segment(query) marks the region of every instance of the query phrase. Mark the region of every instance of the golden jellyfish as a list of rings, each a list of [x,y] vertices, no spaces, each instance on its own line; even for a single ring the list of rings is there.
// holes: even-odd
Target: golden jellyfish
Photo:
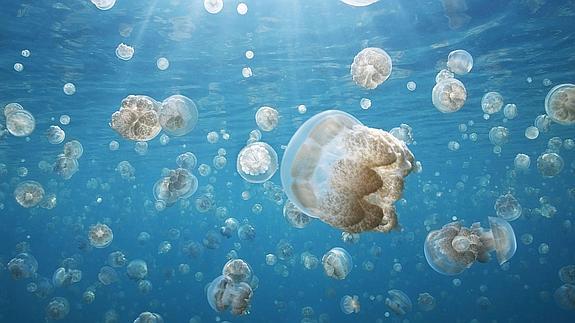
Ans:
[[[112,114],[110,126],[124,138],[135,141],[148,141],[156,137],[160,132],[162,128],[159,119],[158,112],[162,106],[151,97],[140,95],[130,95],[122,100],[121,108]]]
[[[392,60],[388,53],[380,48],[370,47],[362,50],[355,56],[352,64],[351,65],[351,74],[355,83],[366,89],[374,89],[387,80],[391,74],[392,70]]]
[[[222,271],[222,275],[228,276],[236,283],[240,282],[244,282],[249,283],[252,277],[252,272],[251,268],[248,263],[241,259],[232,259],[227,262],[224,266]]]
[[[545,109],[547,114],[551,120],[562,125],[575,125],[575,85],[571,84],[561,84],[551,89],[548,93],[545,100]]]
[[[104,248],[111,244],[113,237],[113,232],[106,224],[98,223],[91,226],[89,230],[88,237],[91,245],[97,248]]]

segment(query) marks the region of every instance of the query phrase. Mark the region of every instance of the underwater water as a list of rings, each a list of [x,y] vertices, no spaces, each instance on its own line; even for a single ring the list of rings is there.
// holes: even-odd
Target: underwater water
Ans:
[[[575,10],[574,0],[222,0],[1,0],[0,19],[0,232],[0,322],[347,322],[573,322],[575,303],[575,126]]]

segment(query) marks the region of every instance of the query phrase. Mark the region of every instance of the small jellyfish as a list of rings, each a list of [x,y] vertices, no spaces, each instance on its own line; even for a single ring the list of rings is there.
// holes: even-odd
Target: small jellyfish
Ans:
[[[243,315],[249,313],[250,302],[253,295],[253,291],[249,284],[244,282],[236,283],[228,276],[221,275],[214,279],[208,286],[206,292],[207,299],[209,304],[215,311],[220,312],[228,310],[234,315]]]
[[[562,157],[555,153],[544,153],[538,157],[537,162],[537,168],[539,172],[542,176],[546,178],[550,178],[554,177],[559,174],[562,170],[564,166],[564,162]]]
[[[237,158],[237,170],[241,177],[248,182],[253,183],[262,183],[270,179],[275,173],[278,167],[278,159],[277,154],[271,146],[263,142],[256,142],[249,144],[240,151]]]
[[[134,321],[134,323],[164,323],[163,319],[159,314],[150,312],[142,312]]]
[[[238,237],[241,241],[242,240],[246,241],[255,239],[256,235],[256,233],[255,229],[252,225],[248,224],[244,224],[239,227],[237,231]]]
[[[242,75],[244,78],[248,78],[254,75],[253,74],[253,73],[251,68],[249,67],[246,67],[242,68]]]
[[[131,60],[134,54],[134,48],[130,46],[123,43],[120,43],[117,47],[115,51],[117,57],[122,60],[126,61]]]
[[[113,140],[111,142],[110,140],[109,146],[109,150],[111,151],[115,151],[119,149],[119,143],[117,141]]]
[[[547,95],[545,101],[545,109],[547,114],[551,120],[562,125],[575,125],[575,85],[571,84],[562,84],[552,88]]]
[[[148,146],[147,142],[142,141],[138,141],[134,146],[134,150],[138,155],[142,156],[146,155],[148,150]]]
[[[308,270],[312,270],[316,268],[319,264],[319,259],[314,255],[306,251],[301,254],[300,259],[301,262],[304,267]]]
[[[275,265],[277,261],[277,257],[273,254],[267,254],[265,258],[266,264],[270,266],[271,266]]]
[[[419,308],[423,311],[429,311],[433,310],[436,306],[436,301],[434,297],[428,293],[420,293],[417,300]]]
[[[178,168],[174,170],[168,170],[167,176],[160,178],[155,184],[153,189],[154,195],[157,201],[163,201],[167,206],[171,206],[180,199],[186,199],[193,195],[197,191],[198,185],[198,180],[189,170],[182,168]]]
[[[256,125],[263,131],[268,132],[274,130],[278,124],[279,114],[277,110],[271,107],[263,106],[258,109],[255,115]]]
[[[63,92],[67,95],[71,95],[75,94],[76,90],[76,86],[72,83],[66,83],[63,87]]]
[[[412,310],[412,303],[410,298],[403,292],[399,290],[393,289],[388,291],[388,296],[385,300],[385,304],[389,310],[399,316],[403,316],[408,312]]]
[[[104,248],[111,244],[113,237],[113,232],[106,224],[98,223],[97,224],[90,226],[88,236],[90,244],[96,248]]]
[[[21,63],[15,63],[13,66],[14,70],[18,72],[19,72],[23,71],[24,67],[25,66]]]
[[[529,156],[525,154],[520,153],[518,154],[517,154],[514,160],[514,165],[516,170],[526,171],[529,169],[530,165],[530,158]]]
[[[98,280],[104,285],[109,285],[118,281],[119,279],[118,275],[115,269],[109,266],[105,266],[100,269],[100,271],[98,275]]]
[[[522,212],[522,207],[514,196],[510,193],[506,193],[506,194],[499,196],[496,201],[494,207],[498,216],[502,218],[507,221],[511,221],[515,220],[521,216]]]
[[[483,112],[490,115],[499,112],[502,108],[504,103],[502,95],[497,92],[488,92],[483,96],[481,101],[481,105]]]
[[[441,82],[445,80],[454,78],[454,74],[450,71],[446,69],[441,69],[436,76],[435,80],[436,84]]]
[[[248,9],[248,7],[246,3],[240,2],[237,6],[236,10],[239,15],[245,15],[247,13]]]
[[[54,273],[52,279],[53,285],[56,287],[66,287],[78,282],[82,279],[82,271],[75,269],[71,269],[60,267]]]
[[[54,164],[52,169],[55,174],[61,177],[66,180],[70,179],[79,169],[79,165],[77,159],[67,157],[63,154],[59,154]]]
[[[533,126],[530,126],[526,128],[525,132],[525,136],[526,138],[531,140],[536,139],[539,135],[539,130],[537,127]]]
[[[492,144],[498,146],[502,146],[508,142],[509,140],[510,133],[508,129],[502,126],[498,126],[491,128],[489,132],[489,139]]]
[[[130,95],[122,100],[121,108],[112,114],[110,126],[124,138],[135,141],[148,141],[156,137],[162,129],[159,119],[158,112],[161,108],[161,104],[149,97],[141,95]]]
[[[219,248],[222,242],[220,235],[218,235],[216,231],[212,230],[208,230],[210,231],[207,231],[203,239],[202,238],[202,243],[206,248],[214,250]]]
[[[382,49],[373,47],[369,47],[362,50],[355,56],[352,64],[351,65],[351,74],[355,83],[367,89],[374,89],[387,80],[391,74],[392,70],[392,61],[390,55]]]
[[[6,120],[6,128],[9,133],[17,137],[25,137],[30,135],[34,131],[36,123],[35,119],[31,113],[23,109],[21,105],[16,103],[12,104],[8,104],[4,109],[4,113]]]
[[[191,152],[185,152],[177,157],[176,162],[177,165],[181,168],[183,168],[189,170],[193,170],[195,167],[197,163],[197,159],[195,155]]]
[[[92,3],[100,10],[108,10],[112,8],[115,4],[116,0],[91,0]]]
[[[507,119],[511,120],[516,118],[518,114],[517,110],[517,106],[514,104],[506,104],[504,108],[504,115]]]
[[[216,14],[220,12],[223,8],[224,2],[223,4],[223,0],[204,0],[204,7],[207,12],[211,14]]]
[[[17,185],[14,191],[14,196],[16,200],[22,207],[26,208],[30,208],[34,207],[40,203],[44,198],[45,193],[44,189],[41,184],[35,181],[24,181]]]
[[[575,265],[566,265],[568,266],[563,266],[558,272],[559,277],[562,282],[568,284],[574,284],[575,282]]]
[[[38,268],[38,263],[34,256],[28,253],[20,253],[14,258],[9,261],[6,267],[11,276],[14,280],[18,280],[32,277],[35,275]]]
[[[465,86],[459,80],[452,78],[448,78],[436,84],[433,89],[432,94],[432,103],[441,113],[451,113],[460,110],[464,105],[467,98],[467,92]]]
[[[401,140],[407,145],[413,144],[414,140],[412,127],[407,124],[400,124],[400,126],[398,127],[393,128],[388,132],[392,135],[397,138]]]
[[[164,57],[161,57],[157,59],[156,64],[156,65],[158,69],[163,71],[169,68],[170,63],[168,59]]]
[[[448,56],[447,66],[451,72],[460,75],[464,75],[470,72],[473,66],[473,59],[470,53],[464,50],[456,50],[451,52]]]
[[[68,314],[70,309],[69,302],[65,298],[59,297],[54,297],[48,304],[46,308],[46,320],[60,320],[65,318]]]
[[[126,265],[127,261],[125,254],[121,251],[114,251],[108,255],[108,258],[107,263],[111,266],[115,268],[117,268],[122,267]]]
[[[148,272],[148,268],[146,263],[144,260],[136,259],[129,262],[126,269],[128,277],[135,280],[139,280],[143,279],[147,276]]]
[[[342,2],[349,5],[356,7],[361,7],[370,5],[379,1],[380,0],[339,0]]]
[[[307,215],[298,209],[296,205],[291,202],[292,201],[287,200],[284,206],[283,211],[284,218],[286,219],[291,226],[300,229],[304,228],[310,223],[312,219]]]
[[[222,274],[231,278],[234,283],[244,282],[249,283],[252,278],[252,272],[251,268],[248,263],[241,259],[232,259],[225,264],[222,270]]]
[[[542,133],[547,133],[550,129],[550,125],[551,127],[552,119],[546,114],[541,115],[537,116],[534,122],[535,127]]]
[[[48,129],[46,133],[46,137],[47,137],[49,143],[54,144],[59,144],[63,142],[65,138],[65,132],[58,126],[53,125],[48,128]]]
[[[322,263],[325,274],[330,277],[338,280],[342,280],[346,278],[351,271],[353,266],[352,258],[346,250],[342,248],[336,247],[328,251],[322,258]]]
[[[61,115],[59,119],[59,122],[63,125],[67,125],[69,124],[71,120],[70,116],[66,115]]]
[[[198,119],[198,111],[194,102],[190,99],[182,95],[172,95],[164,100],[158,114],[160,124],[162,128],[168,135],[175,136],[182,136],[192,131],[196,124]]]
[[[407,82],[406,86],[408,90],[413,92],[414,91],[416,90],[417,86],[417,85],[414,81],[411,81]]]
[[[357,295],[350,296],[348,295],[344,295],[341,300],[340,303],[340,307],[343,313],[348,314],[355,313],[359,313],[360,309],[360,305],[359,298]]]
[[[360,101],[360,105],[363,110],[368,110],[372,105],[372,101],[370,99],[366,98],[362,98]]]
[[[563,309],[568,310],[575,310],[575,285],[571,284],[564,284],[557,289],[554,293],[554,298],[557,305]]]
[[[91,290],[86,290],[82,295],[82,301],[86,304],[90,304],[94,302],[96,296],[95,292]]]

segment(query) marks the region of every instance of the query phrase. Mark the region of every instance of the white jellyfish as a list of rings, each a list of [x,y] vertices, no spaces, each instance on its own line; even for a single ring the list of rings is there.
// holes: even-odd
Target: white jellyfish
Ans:
[[[111,244],[113,237],[113,232],[106,224],[98,223],[91,226],[89,230],[88,237],[91,245],[97,248],[104,248]]]
[[[158,69],[163,71],[169,68],[170,63],[168,59],[164,57],[161,57],[157,59],[156,64],[156,65]]]
[[[346,250],[337,246],[336,248],[333,248],[323,255],[322,259],[322,263],[324,271],[326,275],[337,280],[342,280],[346,278],[352,270],[353,266],[352,258]]]
[[[39,204],[44,198],[45,192],[43,186],[39,183],[35,181],[24,181],[17,185],[14,191],[14,196],[16,200],[22,207],[27,208],[31,208]]]
[[[129,262],[126,269],[127,273],[127,274],[131,279],[138,280],[144,279],[147,276],[148,272],[148,268],[146,263],[144,260],[136,259]]]
[[[196,124],[198,119],[198,111],[194,102],[190,99],[182,95],[173,95],[163,100],[161,109],[158,114],[159,120],[163,130],[168,134],[172,136],[182,136],[192,131]]]
[[[83,148],[82,144],[78,141],[77,140],[73,140],[64,144],[64,155],[69,158],[78,159],[83,155]]]
[[[387,80],[391,74],[392,70],[392,61],[390,56],[382,49],[373,47],[369,47],[362,50],[355,56],[352,64],[351,65],[351,74],[355,83],[367,89],[374,89]]]
[[[46,137],[47,137],[49,143],[54,144],[59,144],[63,142],[65,138],[65,133],[59,126],[53,125],[48,128],[48,129],[46,133]]]
[[[20,105],[16,103],[11,103],[6,106],[4,110],[4,114],[6,119],[6,128],[9,133],[17,137],[25,137],[30,135],[34,131],[36,123],[35,119],[31,113],[26,110]]]
[[[448,78],[442,81],[441,81],[434,86],[432,93],[432,103],[441,113],[451,113],[460,110],[464,105],[467,98],[467,92],[463,83],[456,79],[452,78]]]
[[[483,96],[481,101],[481,105],[483,112],[490,115],[499,112],[502,108],[504,103],[502,95],[497,92],[488,92]]]
[[[112,114],[110,126],[124,138],[136,141],[148,141],[156,137],[162,129],[159,119],[158,113],[161,107],[160,103],[149,97],[141,95],[131,95],[122,100],[121,108]]]
[[[271,146],[263,142],[255,142],[250,144],[249,144],[239,152],[236,165],[238,172],[243,179],[251,183],[262,183],[270,179],[275,173],[278,167],[278,159],[277,154]]]
[[[514,104],[507,104],[506,106],[505,104],[504,110],[503,108],[505,118],[511,120],[516,118],[518,114],[517,106]]]
[[[70,308],[69,302],[65,298],[59,297],[54,297],[48,304],[46,308],[46,318],[49,322],[49,320],[59,320],[64,319],[68,315]]]
[[[123,43],[120,43],[117,47],[115,52],[117,57],[122,60],[126,61],[132,59],[132,58],[134,54],[134,48],[130,46]]]
[[[509,140],[510,133],[508,129],[502,126],[498,126],[491,128],[489,132],[489,137],[490,141],[493,145],[500,146],[506,144]]]
[[[496,201],[494,207],[498,216],[502,218],[507,221],[511,221],[515,220],[521,216],[522,212],[522,207],[514,196],[510,193],[506,193],[506,194],[499,196]]]
[[[76,90],[76,86],[72,83],[66,83],[63,87],[63,92],[67,95],[71,95],[75,94]]]
[[[256,123],[261,130],[268,132],[274,130],[278,124],[279,114],[277,110],[271,107],[263,106],[258,109],[255,116]]]
[[[163,319],[159,314],[150,312],[142,312],[134,321],[134,323],[164,323]]]
[[[545,109],[548,116],[555,122],[564,125],[575,125],[575,85],[571,84],[561,84],[551,89],[547,95],[545,101]]]
[[[10,260],[6,266],[7,269],[13,279],[18,280],[28,278],[33,276],[36,274],[38,267],[38,263],[34,256],[28,253],[20,253],[14,258]]]
[[[285,204],[283,209],[283,213],[284,217],[288,222],[291,226],[299,229],[303,229],[311,222],[312,218],[307,215],[297,208],[297,206],[288,199]]]
[[[537,162],[537,168],[542,176],[548,178],[554,177],[559,174],[562,170],[564,166],[564,162],[562,157],[556,153],[545,153],[538,157]]]
[[[242,282],[250,283],[252,276],[252,272],[251,268],[248,263],[241,259],[232,259],[227,262],[224,266],[222,270],[222,274],[231,278],[233,282],[237,283]]]
[[[380,0],[339,0],[342,2],[349,5],[356,7],[361,7],[370,5],[375,3],[379,1]]]
[[[98,9],[103,10],[108,10],[112,8],[115,4],[116,0],[91,0],[91,1]]]
[[[454,78],[454,73],[446,69],[443,69],[439,71],[435,78],[435,80],[436,84],[441,82],[445,80]]]
[[[355,313],[359,313],[360,309],[360,305],[359,298],[357,295],[350,296],[348,295],[344,295],[341,300],[340,303],[340,307],[343,313],[348,314]]]
[[[403,316],[408,312],[412,310],[412,303],[410,298],[402,291],[394,289],[388,291],[388,296],[385,300],[385,303],[389,310],[399,316]]]
[[[518,154],[517,154],[514,160],[514,165],[516,170],[526,171],[529,169],[530,165],[530,158],[529,156],[525,154],[520,153]]]
[[[211,14],[216,14],[220,12],[223,8],[224,2],[223,4],[223,0],[204,0],[204,7],[207,12]]]
[[[451,52],[448,56],[447,66],[451,72],[460,75],[464,75],[470,72],[473,66],[473,59],[471,55],[467,51],[463,50],[456,50]]]

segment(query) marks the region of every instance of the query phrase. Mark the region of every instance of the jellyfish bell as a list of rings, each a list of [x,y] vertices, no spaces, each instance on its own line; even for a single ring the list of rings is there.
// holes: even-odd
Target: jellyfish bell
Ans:
[[[6,119],[6,128],[9,133],[17,137],[25,137],[31,135],[35,128],[36,122],[34,116],[28,111],[24,109],[19,105],[10,105],[10,104],[5,107],[4,112]],[[21,109],[17,108],[20,107]]]
[[[163,319],[159,314],[150,312],[142,312],[134,321],[134,323],[164,323]]]
[[[564,284],[557,289],[554,293],[554,298],[557,305],[563,309],[568,310],[575,310],[575,285],[571,284]]]
[[[240,282],[250,282],[252,277],[252,272],[251,268],[248,263],[241,259],[232,259],[227,262],[224,266],[222,270],[222,274],[231,278],[233,282],[237,283]]]
[[[24,181],[17,185],[14,191],[14,196],[18,204],[25,208],[31,208],[39,204],[44,198],[45,192],[43,186],[39,183],[35,181]]]
[[[504,100],[501,94],[497,92],[488,92],[483,96],[481,101],[481,105],[483,112],[490,115],[498,112],[502,109],[504,102]]]
[[[113,239],[113,232],[106,224],[98,223],[91,226],[89,230],[88,237],[91,245],[97,248],[104,248],[110,245]]]
[[[351,271],[353,267],[352,257],[349,254],[345,249],[339,247],[335,247],[328,251],[322,258],[322,263],[324,271],[326,275],[337,280],[342,280],[346,278]]]
[[[356,7],[361,7],[368,6],[375,3],[379,1],[380,0],[339,0],[342,2],[349,5]]]
[[[238,172],[243,179],[251,183],[262,183],[270,179],[275,173],[278,167],[278,159],[277,154],[271,146],[263,142],[254,142],[244,147],[239,153],[237,158],[236,167]]]
[[[28,253],[20,253],[14,258],[9,261],[6,267],[8,271],[13,279],[18,280],[31,277],[35,275],[37,271],[38,267],[38,263],[34,256]]]
[[[385,300],[385,303],[389,310],[399,316],[403,316],[412,309],[412,304],[411,300],[408,295],[407,295],[402,291],[393,289],[388,291],[388,296]]]
[[[148,269],[147,265],[145,261],[140,259],[136,259],[129,262],[126,268],[127,274],[131,279],[138,280],[144,279],[147,275],[148,273]]]
[[[543,177],[547,178],[551,178],[557,175],[562,171],[564,166],[564,162],[562,157],[556,153],[544,153],[538,157],[537,162],[537,168],[539,172]]]
[[[163,130],[169,135],[174,136],[182,136],[192,131],[196,124],[198,119],[198,111],[194,102],[186,96],[180,95],[172,95],[164,100],[162,103],[158,114],[159,120]]]
[[[512,258],[516,251],[517,246],[516,239],[514,231],[509,222],[497,217],[488,217],[492,236],[497,257],[499,264],[502,265],[508,261]]]
[[[59,320],[64,319],[68,315],[70,308],[69,302],[65,298],[59,297],[54,297],[48,304],[46,308],[46,316],[47,320]]]
[[[507,193],[497,198],[494,208],[495,208],[497,215],[507,221],[511,221],[515,220],[521,216],[522,212],[522,207],[514,196],[510,193]]]
[[[460,110],[464,105],[467,98],[467,92],[463,83],[454,78],[447,78],[437,83],[432,90],[432,103],[441,113],[452,113]]]
[[[301,229],[305,228],[311,221],[311,217],[310,217],[298,209],[296,205],[289,200],[288,199],[284,205],[283,212],[284,217],[288,222],[291,226],[296,228]]]
[[[388,53],[380,48],[370,47],[362,50],[355,56],[352,64],[351,65],[351,74],[355,83],[366,89],[374,89],[387,80],[391,74],[392,70],[392,60]]]
[[[274,130],[278,124],[279,114],[277,110],[271,107],[263,106],[258,109],[255,116],[256,123],[261,130],[268,132]]]
[[[456,50],[451,52],[448,56],[447,66],[450,71],[459,75],[464,75],[470,72],[473,66],[473,59],[470,53],[464,50]]]
[[[545,101],[545,109],[547,114],[553,121],[562,125],[575,125],[575,84],[562,84],[554,87],[547,94]]]
[[[360,309],[360,304],[359,299],[357,295],[351,296],[348,295],[344,295],[341,300],[340,303],[340,307],[342,311],[346,314],[357,313],[359,313]]]
[[[130,95],[123,99],[120,109],[112,114],[110,126],[124,138],[135,141],[149,141],[156,137],[160,132],[162,128],[159,119],[158,112],[162,105],[152,98],[144,95]]]
[[[316,115],[302,124],[292,137],[284,153],[281,170],[281,181],[286,194],[290,201],[309,217],[318,218],[334,227],[353,233],[368,231],[388,232],[397,226],[397,220],[394,204],[402,194],[404,177],[410,173],[415,163],[413,155],[404,143],[389,133],[382,130],[365,127],[356,118],[342,111],[330,110]]]

